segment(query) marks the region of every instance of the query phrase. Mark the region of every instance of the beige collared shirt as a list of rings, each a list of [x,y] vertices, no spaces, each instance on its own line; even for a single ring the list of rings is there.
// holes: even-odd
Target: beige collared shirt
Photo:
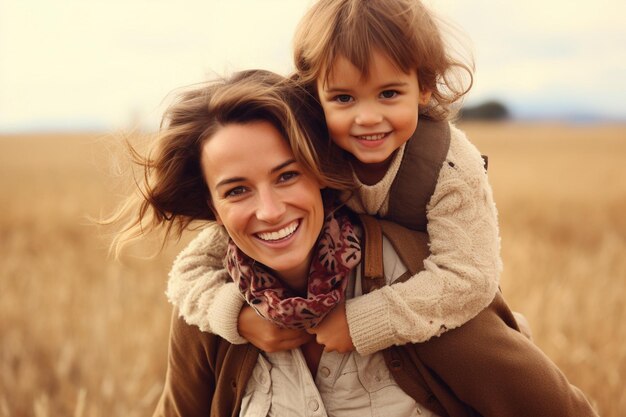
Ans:
[[[263,416],[334,417],[392,416],[397,417],[422,416],[435,417],[437,416],[417,403],[396,384],[385,363],[381,352],[363,356],[354,351],[349,353],[326,352],[322,353],[316,377],[314,379],[299,348],[288,351],[261,354],[246,388],[240,413],[242,417]],[[387,239],[383,238],[384,269],[388,284],[392,282],[406,271]],[[360,278],[360,268],[357,267],[351,277],[346,296],[350,298],[361,294]]]

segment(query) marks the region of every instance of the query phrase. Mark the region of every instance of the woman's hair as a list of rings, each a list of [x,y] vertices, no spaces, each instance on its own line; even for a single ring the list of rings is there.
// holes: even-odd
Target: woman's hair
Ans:
[[[423,109],[423,116],[436,120],[445,120],[455,111],[450,107],[469,91],[473,82],[473,60],[469,51],[459,53],[443,40],[442,32],[435,20],[435,16],[418,0],[319,0],[307,13],[298,26],[294,40],[294,59],[299,78],[313,92],[317,79],[327,80],[336,57],[342,56],[349,60],[361,73],[364,77],[368,76],[372,50],[376,49],[385,54],[404,72],[416,71],[421,89],[432,92],[431,103]]]
[[[250,70],[237,73],[230,78],[218,80],[181,93],[163,116],[160,130],[152,149],[145,157],[129,145],[134,161],[143,168],[143,178],[137,185],[138,193],[130,196],[111,217],[101,222],[107,224],[126,221],[111,245],[117,256],[125,244],[161,227],[165,227],[165,240],[173,233],[179,237],[193,220],[216,220],[209,206],[211,197],[203,175],[201,164],[201,154],[204,142],[212,137],[221,127],[231,124],[243,124],[259,121],[269,121],[288,142],[296,160],[325,187],[337,189],[347,189],[352,186],[350,177],[339,162],[339,156],[328,140],[322,111],[313,97],[291,80],[270,72],[261,70]]]

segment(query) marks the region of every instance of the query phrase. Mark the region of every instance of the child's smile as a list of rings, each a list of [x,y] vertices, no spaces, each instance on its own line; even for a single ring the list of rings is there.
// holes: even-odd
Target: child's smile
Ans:
[[[430,98],[430,92],[420,90],[416,72],[403,73],[384,53],[374,50],[371,55],[369,73],[367,79],[346,57],[340,56],[334,60],[328,79],[318,81],[318,89],[321,103],[323,107],[330,136],[337,145],[354,156],[355,172],[365,168],[386,171],[393,153],[409,139],[417,127],[418,117],[418,104],[426,105]]]
[[[379,141],[387,137],[390,133],[391,132],[385,132],[387,133],[372,134],[364,135],[360,135],[356,136],[358,139],[366,141]]]

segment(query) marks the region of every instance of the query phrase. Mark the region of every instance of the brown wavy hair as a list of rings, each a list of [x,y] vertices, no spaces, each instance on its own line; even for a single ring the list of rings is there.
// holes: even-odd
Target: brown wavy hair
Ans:
[[[327,79],[337,56],[344,56],[359,70],[364,77],[368,76],[372,50],[377,49],[386,54],[404,72],[416,71],[421,89],[430,91],[432,95],[429,105],[420,110],[421,115],[436,120],[444,120],[456,113],[453,105],[469,91],[473,83],[473,59],[468,47],[458,44],[452,45],[452,40],[461,41],[460,37],[449,37],[448,41],[444,41],[443,31],[444,23],[440,20],[418,0],[318,0],[300,21],[294,39],[294,61],[298,75],[310,91],[316,91],[316,79]],[[449,35],[457,34],[451,29]]]
[[[180,93],[164,114],[159,132],[151,150],[144,156],[128,145],[134,162],[143,169],[143,177],[137,184],[137,193],[129,196],[111,216],[100,223],[123,223],[111,246],[117,257],[125,244],[157,229],[165,228],[164,243],[173,233],[177,238],[195,220],[214,221],[215,217],[209,206],[211,197],[203,176],[201,164],[201,152],[204,142],[209,139],[222,127],[229,124],[244,124],[257,121],[268,121],[278,130],[289,144],[296,160],[325,187],[339,190],[353,188],[352,181],[345,163],[341,163],[338,152],[328,139],[322,110],[312,96],[291,80],[265,70],[251,70],[236,73],[229,78],[217,80]]]

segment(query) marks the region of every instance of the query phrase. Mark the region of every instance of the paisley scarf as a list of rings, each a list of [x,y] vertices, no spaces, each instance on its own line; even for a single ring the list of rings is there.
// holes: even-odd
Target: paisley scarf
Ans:
[[[315,327],[333,307],[343,300],[350,272],[361,261],[361,250],[360,241],[347,214],[332,211],[326,218],[312,258],[308,281],[307,298],[298,297],[276,277],[270,269],[248,257],[230,240],[226,257],[228,271],[248,304],[252,307],[263,317],[282,327],[300,329]]]

